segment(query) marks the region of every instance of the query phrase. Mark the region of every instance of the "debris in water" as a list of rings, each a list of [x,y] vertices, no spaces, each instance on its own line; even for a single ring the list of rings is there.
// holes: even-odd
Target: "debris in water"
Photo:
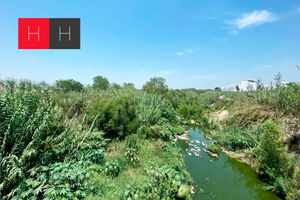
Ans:
[[[199,188],[200,191],[199,192],[200,194],[204,194],[206,192],[201,188]]]
[[[212,191],[211,194],[212,198],[215,198],[216,196],[217,195],[213,195]]]
[[[191,156],[191,153],[189,153],[187,154]]]
[[[192,186],[190,190],[191,195],[192,194],[195,194],[194,190],[194,186]]]

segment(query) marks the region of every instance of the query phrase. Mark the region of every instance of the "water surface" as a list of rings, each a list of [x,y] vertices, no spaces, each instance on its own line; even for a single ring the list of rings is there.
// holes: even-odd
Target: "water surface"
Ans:
[[[195,183],[195,193],[193,196],[194,200],[212,199],[227,200],[280,200],[275,194],[270,191],[263,191],[258,187],[264,183],[259,178],[256,172],[248,165],[228,156],[222,152],[220,152],[219,158],[212,157],[210,154],[206,153],[203,149],[207,149],[202,145],[202,141],[209,145],[210,140],[206,139],[201,129],[197,128],[193,129],[190,129],[191,139],[187,142],[183,140],[178,140],[177,145],[182,149],[182,155],[186,165],[187,170],[191,175]],[[195,141],[200,141],[200,144]]]

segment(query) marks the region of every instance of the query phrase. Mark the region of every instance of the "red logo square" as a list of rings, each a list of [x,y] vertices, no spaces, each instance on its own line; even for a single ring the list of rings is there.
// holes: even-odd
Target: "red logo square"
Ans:
[[[18,43],[18,48],[21,49],[49,49],[49,18],[19,18],[18,25]]]

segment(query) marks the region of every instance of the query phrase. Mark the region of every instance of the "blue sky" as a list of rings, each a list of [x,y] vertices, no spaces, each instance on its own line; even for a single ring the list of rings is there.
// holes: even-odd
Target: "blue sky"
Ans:
[[[281,72],[285,81],[300,81],[300,72],[296,67],[300,62],[300,0],[294,0],[212,1],[187,0],[133,1],[129,0],[109,1],[18,1],[14,0],[8,1],[0,0],[0,79],[11,77],[19,79],[25,78],[37,81],[44,80],[50,84],[59,79],[73,79],[86,84],[92,84],[93,77],[100,75],[107,77],[109,81],[121,84],[125,82],[132,82],[139,88],[152,77],[164,77],[170,88],[192,88],[202,89],[220,87],[243,80],[250,79],[254,80],[261,79],[266,84],[273,80],[275,74]],[[18,50],[18,18],[73,18],[81,18],[81,50]]]

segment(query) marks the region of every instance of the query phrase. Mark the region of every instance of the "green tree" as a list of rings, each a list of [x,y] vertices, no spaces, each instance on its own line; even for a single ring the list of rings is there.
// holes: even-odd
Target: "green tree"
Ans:
[[[31,89],[34,83],[33,81],[26,79],[21,79],[17,82],[19,82],[18,85],[21,90],[25,90],[25,87],[26,85],[30,87]]]
[[[218,92],[222,91],[220,87],[215,87],[215,91],[220,91]]]
[[[178,112],[180,115],[181,116],[187,119],[189,118],[189,113],[188,106],[186,105],[182,105],[178,108]]]
[[[123,88],[131,88],[135,89],[135,85],[132,83],[128,83],[124,82],[123,84]]]
[[[118,90],[123,88],[122,87],[122,86],[116,83],[112,83],[111,86],[113,88]]]
[[[168,87],[165,83],[165,79],[161,77],[154,77],[149,80],[151,81],[145,82],[147,83],[143,86],[143,90],[150,93],[165,94],[167,91],[168,93]]]
[[[106,90],[108,89],[110,84],[109,83],[108,79],[104,77],[100,76],[97,76],[93,78],[94,84],[93,82],[93,87],[96,89]]]
[[[54,89],[65,92],[73,91],[77,91],[77,92],[82,90],[83,89],[83,85],[79,82],[72,79],[67,79],[69,80],[57,80],[54,87],[56,88]]]
[[[265,173],[269,176],[271,183],[274,183],[277,177],[286,177],[289,166],[288,157],[283,145],[280,141],[280,137],[281,135],[280,131],[276,125],[276,124],[270,121],[268,121],[263,124],[263,135],[260,143],[258,147],[258,162],[260,163],[261,167]]]

